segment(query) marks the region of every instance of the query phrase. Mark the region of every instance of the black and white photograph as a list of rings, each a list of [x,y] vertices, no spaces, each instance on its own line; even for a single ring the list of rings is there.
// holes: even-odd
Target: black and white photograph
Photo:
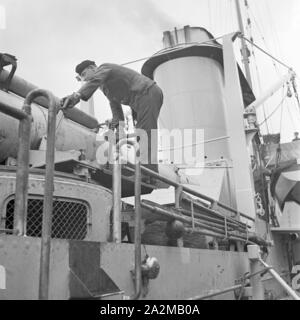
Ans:
[[[6,300],[77,300],[73,304],[80,309],[78,300],[93,300],[92,315],[84,319],[151,317],[199,317],[222,311],[216,307],[220,301],[300,300],[300,0],[0,0],[0,302]],[[205,306],[203,300],[210,301],[210,307]]]

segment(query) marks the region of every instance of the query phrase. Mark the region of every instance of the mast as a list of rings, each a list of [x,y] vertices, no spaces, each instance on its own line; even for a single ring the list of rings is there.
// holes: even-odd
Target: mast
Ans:
[[[246,42],[244,38],[241,38],[241,47],[242,57],[243,57],[242,61],[244,65],[246,76],[246,78],[252,90],[252,82],[250,68],[249,54],[249,50],[247,46]],[[245,33],[242,16],[240,4],[240,0],[235,0],[236,5],[237,13],[239,28],[242,34],[244,35]]]

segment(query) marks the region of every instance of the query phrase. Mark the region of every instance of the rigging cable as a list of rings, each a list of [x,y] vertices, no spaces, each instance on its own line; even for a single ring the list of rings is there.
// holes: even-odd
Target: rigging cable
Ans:
[[[259,126],[263,125],[263,124],[271,118],[279,109],[282,105],[285,99],[286,99],[286,95],[285,97],[284,95],[281,101],[278,105],[273,111],[267,118],[267,119],[260,123]]]
[[[263,49],[252,41],[245,37],[246,36],[240,35],[242,37],[248,42],[254,46],[268,56],[275,61],[276,61],[280,64],[286,68],[290,70],[292,70],[292,68],[287,65],[283,62],[276,58],[272,55]]]
[[[230,8],[230,2],[226,1],[225,4],[225,10],[224,8],[225,15],[224,15],[226,19],[225,20],[225,25],[224,30],[227,32],[231,31],[230,30],[230,19],[228,14],[227,13],[229,12]]]
[[[220,6],[218,4],[218,0],[216,0],[216,12],[215,10],[216,14],[216,21],[220,21],[221,14],[220,11]],[[220,25],[221,24],[217,24],[217,26]],[[216,26],[216,31],[217,29],[217,28]]]
[[[286,68],[290,70],[292,70],[292,68],[283,62],[276,58],[272,55],[266,51],[249,39],[242,34],[240,34],[240,37],[244,38],[247,42],[261,51],[266,55],[270,57],[273,60],[277,62]],[[152,55],[147,57],[142,58],[127,62],[120,64],[123,66],[131,64],[149,59],[154,56],[162,52],[167,50],[165,48],[158,51]],[[193,42],[189,43],[190,46],[195,45],[207,44],[220,39],[224,37],[226,35],[224,35],[201,42]],[[175,47],[180,47],[178,46],[183,45],[186,47],[186,43],[180,43],[176,45],[177,46],[170,49],[178,49]]]
[[[276,157],[275,164],[275,168],[278,168],[279,166],[282,154],[281,145],[281,136],[282,122],[283,110],[283,106],[282,104],[281,109],[280,125],[279,140],[278,145],[276,151]]]
[[[260,27],[258,22],[257,21],[253,12],[249,6],[249,11],[251,14],[255,24],[256,24],[257,29],[267,50],[270,51],[272,51],[271,50],[266,40]],[[279,69],[277,65],[274,60],[271,60],[275,70],[276,70],[277,73],[281,78],[282,74]],[[282,56],[281,52],[280,55]],[[281,51],[280,49],[279,51]]]
[[[224,35],[201,42],[191,42],[187,44],[188,43],[180,43],[173,47],[166,49],[165,48],[158,51],[152,55],[147,57],[146,57],[131,61],[120,64],[121,65],[123,66],[146,60],[151,58],[160,53],[164,51],[167,51],[164,53],[167,53],[174,50],[179,49],[180,46],[184,46],[184,48],[195,45],[209,44],[212,42],[216,41],[223,38],[226,35]]]
[[[43,107],[38,104],[36,104],[36,105],[43,115],[45,122],[46,128],[47,126],[47,121],[48,123],[47,118],[47,117],[43,109]]]
[[[295,132],[297,130],[296,127],[293,117],[291,113],[291,111],[289,107],[287,107],[289,116],[290,119],[294,130]]]
[[[64,113],[61,109],[60,112],[61,110],[61,116],[59,120],[58,121],[56,128],[56,132],[57,132],[61,125],[64,118],[65,118]],[[59,113],[59,111],[57,114],[58,117]]]
[[[209,24],[211,31],[212,29],[212,17],[211,4],[211,0],[207,0],[209,13]]]
[[[152,57],[146,57],[144,58],[143,58],[131,61],[121,64],[123,66],[131,64],[138,62],[140,62],[148,59]]]
[[[296,98],[299,110],[300,113],[300,104],[299,95],[298,93],[296,83],[294,78],[292,81],[292,84],[295,95],[295,99]]]
[[[256,71],[257,81],[260,93],[262,93],[262,87],[260,78],[260,74],[258,68],[256,57],[256,56],[253,50],[253,53],[252,53],[255,66]],[[265,103],[262,104],[263,114],[266,125],[267,134],[271,133],[270,132],[269,128],[268,123],[266,120],[267,116],[266,115],[266,107]]]
[[[297,111],[297,114],[299,117],[300,120],[300,108],[298,104],[296,99],[293,99],[293,104]]]
[[[254,41],[254,39],[252,29],[252,24],[250,16],[250,8],[247,0],[245,0],[245,4],[247,16],[247,26],[248,32],[250,36],[251,41],[255,42]],[[255,47],[251,44],[253,60],[254,60],[255,69],[256,73],[258,88],[260,93],[262,93],[262,88],[258,66],[255,52],[254,48]],[[269,134],[270,133],[268,123],[266,120],[267,116],[266,115],[266,107],[264,102],[262,105],[264,119],[266,124],[267,134]]]
[[[274,23],[274,20],[272,16],[270,8],[268,3],[266,3],[267,9],[268,15],[269,13],[270,23],[273,25],[272,30],[275,30],[274,39],[274,43],[276,44],[278,51],[279,54],[282,58],[282,51],[279,43],[279,39],[276,27]],[[267,50],[269,50],[266,40],[263,35],[261,31],[260,27],[249,5],[247,7],[253,18],[258,30]],[[288,104],[287,109],[288,107],[288,114],[292,125],[295,131],[296,131],[296,126],[290,109]],[[278,66],[274,60],[272,58],[272,62],[274,67],[276,71],[279,76],[283,76],[279,69]],[[297,100],[299,108],[298,111],[300,111],[300,107],[299,98],[297,95],[297,93],[294,88],[295,94],[295,96]],[[288,88],[288,97],[292,97],[292,94],[289,86]],[[296,80],[294,79],[293,78],[291,82],[293,86],[295,85],[294,81]],[[244,1],[247,2],[247,0]]]
[[[253,12],[252,12],[250,8],[250,12],[251,11],[255,24],[256,24],[262,39],[268,51],[272,51],[271,46],[267,44],[267,42],[264,36],[263,37],[263,33],[261,30]],[[280,57],[281,60],[282,58],[282,51],[279,44],[279,40],[278,37],[274,37],[274,42],[276,45],[277,46],[274,45],[274,51],[276,46],[278,50],[278,54]],[[283,74],[276,62],[273,60],[271,60],[274,67],[279,77],[282,77]],[[270,28],[272,29],[272,34],[273,32],[274,28],[276,33],[276,26],[275,26],[271,15],[269,15],[270,17],[270,24],[275,27]],[[269,11],[270,8],[267,9],[267,13],[268,15]],[[265,17],[265,14],[262,16]]]
[[[275,164],[275,168],[278,168],[280,163],[282,154],[281,143],[281,135],[282,127],[283,111],[283,102],[281,105],[280,126],[279,131],[279,140],[278,145],[276,151],[276,157]],[[285,99],[285,98],[287,95],[286,96],[282,98]]]
[[[235,30],[237,30],[237,26],[233,23],[237,20],[235,18],[234,20],[233,11],[234,13],[233,4],[233,0],[230,0],[230,12],[231,14],[230,19],[231,23],[232,31]]]
[[[291,111],[289,107],[290,106],[287,106],[288,112],[289,117],[293,127],[294,131],[296,131],[296,126],[294,122],[293,115],[292,117]],[[291,90],[291,86],[289,82],[287,85],[287,97],[291,98],[293,95]]]
[[[281,138],[282,126],[283,115],[283,111],[284,107],[283,109],[284,103],[282,103],[281,108],[280,123],[279,134],[280,132],[280,140],[281,142]]]
[[[267,13],[270,19],[272,30],[272,34],[274,34],[274,41],[277,47],[278,51],[278,55],[282,58],[282,50],[280,46],[280,43],[277,28],[277,24],[274,23],[274,19],[272,13],[272,11],[269,5],[268,1],[266,1],[265,4],[267,9]]]
[[[269,220],[269,205],[268,198],[266,194],[267,186],[266,179],[263,170],[259,170],[259,178],[261,187],[258,193],[262,200],[262,206],[265,217]],[[256,71],[257,83],[260,94],[262,93],[262,88],[260,74],[258,67],[258,65],[254,46],[251,43],[251,52],[253,59],[255,68],[252,72]],[[248,0],[244,0],[245,5],[246,9],[246,13],[247,23],[246,28],[252,42],[254,42],[254,39],[252,27],[252,22],[250,17]],[[257,164],[259,168],[263,168],[264,164],[263,159],[262,149],[260,144],[254,144],[254,150],[258,155],[257,160]],[[266,114],[266,107],[264,102],[262,105],[264,120],[266,126],[267,134],[270,135],[269,127]],[[272,126],[271,122],[270,124],[271,128]]]

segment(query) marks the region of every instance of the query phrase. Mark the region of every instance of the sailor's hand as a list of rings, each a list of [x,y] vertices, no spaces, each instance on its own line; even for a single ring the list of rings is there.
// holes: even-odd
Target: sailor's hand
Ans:
[[[107,119],[105,122],[106,125],[109,129],[114,131],[114,130],[118,128],[119,124],[119,121],[115,119]]]
[[[111,125],[112,119],[107,119],[107,121],[106,119],[104,123],[105,125],[108,129],[111,129]]]
[[[61,99],[60,104],[60,105],[62,109],[66,109],[73,108],[80,100],[81,95],[80,94],[75,92],[71,95],[65,97]]]

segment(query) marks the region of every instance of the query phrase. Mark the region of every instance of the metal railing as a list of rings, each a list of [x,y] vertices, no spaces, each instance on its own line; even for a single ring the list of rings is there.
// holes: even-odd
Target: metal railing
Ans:
[[[17,235],[24,235],[26,228],[26,223],[28,199],[29,158],[31,125],[33,119],[31,113],[31,105],[33,101],[39,97],[45,97],[49,104],[48,115],[47,138],[46,161],[47,164],[46,169],[43,208],[42,236],[40,264],[39,299],[48,299],[49,283],[49,270],[51,239],[51,227],[53,204],[54,176],[55,133],[56,129],[56,116],[57,110],[54,96],[48,91],[40,89],[35,89],[28,93],[24,101],[22,111],[0,101],[0,112],[10,116],[20,121],[19,125],[17,166],[14,217],[14,233]]]
[[[0,112],[19,120],[18,139],[18,145],[19,145],[17,157],[18,161],[16,176],[16,190],[15,205],[14,216],[15,214],[14,223],[14,233],[18,235],[24,234],[24,223],[27,210],[27,197],[28,181],[29,159],[30,140],[31,126],[32,119],[31,110],[30,106],[24,104],[23,109],[24,110],[20,110],[4,103],[0,101]]]
[[[253,218],[249,217],[226,205],[202,194],[190,188],[175,181],[165,177],[141,165],[141,172],[146,176],[152,177],[169,185],[175,188],[175,208],[167,208],[155,205],[155,203],[151,203],[148,201],[142,201],[141,204],[142,208],[149,210],[165,218],[181,221],[181,222],[190,224],[193,226],[192,231],[200,234],[212,236],[218,238],[225,238],[249,244],[256,244],[268,246],[272,244],[257,236],[257,234],[248,231],[248,225],[238,220],[241,215],[251,221],[255,220]],[[179,202],[183,192],[190,194],[198,198],[200,201],[185,198],[182,200],[190,202],[191,206],[191,211],[180,208]],[[235,217],[226,216],[216,210],[218,206],[235,213]],[[202,203],[201,205],[201,200],[210,201],[211,207],[207,207]],[[211,218],[218,219],[219,225],[212,225]],[[126,169],[133,170],[133,165],[128,162],[125,166]],[[194,207],[199,209],[201,213],[201,218],[199,214],[194,212]],[[219,226],[222,219],[223,221],[223,226]],[[187,227],[185,231],[190,231]],[[184,215],[189,215],[189,217],[185,217]]]
[[[181,190],[179,192],[183,191],[188,193],[200,199],[207,201],[211,204],[211,207],[215,207],[218,206],[232,213],[236,216],[240,216],[245,218],[251,221],[255,221],[255,219],[246,215],[231,207],[223,203],[205,195],[193,189],[188,187],[168,178],[162,176],[158,173],[151,170],[143,166],[141,166],[141,172],[146,175],[154,178],[171,186],[175,187],[175,191],[177,189]],[[130,163],[126,166],[131,167]]]
[[[181,221],[185,223],[190,223],[194,226],[193,231],[203,233],[207,235],[224,238],[224,235],[214,226],[209,229],[206,224],[203,224],[193,217],[189,218],[166,209],[151,205],[145,201],[141,202],[141,172],[149,176],[175,187],[175,209],[180,211],[180,201],[183,190],[184,191],[205,200],[209,201],[215,205],[215,200],[205,196],[189,188],[164,177],[153,171],[140,165],[140,160],[138,155],[139,149],[138,143],[134,141],[126,139],[122,139],[116,144],[114,151],[113,176],[113,241],[117,243],[121,243],[121,167],[120,158],[121,152],[121,148],[124,144],[128,144],[134,146],[136,154],[135,161],[135,165],[129,163],[124,167],[134,171],[135,179],[135,241],[135,293],[132,299],[138,299],[141,293],[142,280],[141,277],[141,207],[157,213],[171,219]],[[204,208],[209,212],[217,215],[225,219],[225,230],[227,225],[237,228],[248,228],[240,222],[230,217],[225,217],[216,211],[209,208]],[[250,241],[247,236],[238,236],[226,230],[225,233],[228,239],[250,243],[254,243]],[[227,208],[231,211],[237,212],[223,204],[218,202],[218,205]],[[196,229],[201,226],[204,230]],[[247,218],[252,219],[246,216]]]
[[[291,297],[295,300],[300,300],[300,296],[290,287],[274,269],[265,262],[263,260],[260,255],[260,250],[259,246],[255,245],[249,245],[248,248],[248,256],[250,264],[250,274],[246,274],[241,280],[242,284],[240,284],[223,289],[219,290],[215,290],[212,292],[207,294],[195,296],[187,300],[202,300],[210,298],[224,294],[230,292],[237,290],[242,290],[245,288],[246,280],[250,280],[251,290],[252,294],[251,295],[253,300],[264,300],[264,292],[262,284],[261,276],[268,272]],[[241,296],[242,291],[239,295]],[[262,264],[263,270],[261,267]]]
[[[225,225],[222,229],[220,226],[213,226],[205,222],[204,222],[197,218],[193,218],[181,215],[173,210],[172,209],[164,208],[155,205],[146,201],[142,201],[141,204],[142,208],[164,217],[170,220],[175,220],[180,221],[185,224],[194,225],[194,228],[190,230],[189,228],[184,227],[185,231],[189,231],[200,234],[215,237],[215,238],[231,240],[255,244],[255,242],[251,241],[247,236],[247,232],[237,234],[236,232],[229,231]]]
[[[44,194],[43,211],[42,234],[40,265],[39,297],[40,299],[44,300],[48,299],[49,289],[50,254],[51,244],[51,237],[52,217],[53,205],[54,175],[55,145],[56,123],[56,119],[57,109],[54,97],[49,91],[37,89],[30,92],[26,97],[24,103],[24,108],[31,108],[31,105],[34,99],[41,96],[46,98],[49,103],[48,114],[47,135],[46,158],[46,166],[45,183]]]
[[[136,157],[135,165],[129,163],[124,167],[135,172],[135,177],[135,266],[135,293],[132,299],[138,299],[141,293],[142,286],[141,271],[141,207],[164,216],[170,219],[180,221],[184,223],[191,223],[193,227],[192,231],[212,236],[223,239],[225,237],[232,240],[244,242],[248,244],[256,244],[248,239],[248,226],[233,218],[223,216],[223,215],[215,210],[216,205],[236,214],[235,217],[242,216],[254,222],[254,219],[245,215],[230,207],[224,204],[202,194],[186,186],[184,186],[157,173],[145,167],[140,165],[140,160],[137,155],[139,148],[138,143],[127,139],[122,139],[115,147],[114,152],[113,175],[113,241],[117,243],[121,243],[121,176],[120,149],[125,144],[129,144],[134,146],[136,153]],[[175,187],[175,209],[182,212],[172,212],[172,210],[165,209],[157,206],[153,206],[145,201],[141,202],[141,173]],[[209,201],[214,209],[205,207],[198,203],[192,203],[192,207],[197,206],[209,213],[224,219],[224,232],[220,232],[220,225],[214,225],[208,226],[207,220],[205,224],[195,218],[193,213],[192,218],[183,216],[182,208],[180,208],[180,200],[183,191],[204,200]],[[244,229],[244,235],[237,235],[233,232],[228,231],[233,228],[236,229]],[[203,228],[201,230],[197,227]]]
[[[113,238],[115,242],[120,243],[121,241],[121,212],[120,208],[121,194],[121,161],[120,157],[121,153],[121,147],[126,144],[133,146],[135,150],[135,163],[134,167],[135,177],[134,193],[135,197],[135,222],[134,243],[135,247],[134,254],[135,265],[134,269],[135,287],[135,292],[131,299],[132,300],[136,300],[140,297],[142,288],[141,251],[141,175],[140,154],[139,143],[133,140],[123,139],[117,143],[114,153],[113,174]]]
[[[267,270],[268,272],[268,268],[265,268],[263,269],[251,274],[246,274],[241,280],[242,284],[238,284],[234,286],[229,287],[224,289],[215,290],[212,292],[208,294],[196,296],[188,299],[186,300],[203,300],[217,296],[222,295],[226,293],[233,292],[231,291],[241,290],[241,291],[245,288],[246,280],[250,280],[252,278],[256,276],[260,276],[266,272]],[[241,297],[241,293],[243,292],[239,292]]]
[[[295,300],[300,300],[300,296],[283,280],[277,272],[260,258],[259,259],[260,263],[266,268],[268,272],[291,297]]]

